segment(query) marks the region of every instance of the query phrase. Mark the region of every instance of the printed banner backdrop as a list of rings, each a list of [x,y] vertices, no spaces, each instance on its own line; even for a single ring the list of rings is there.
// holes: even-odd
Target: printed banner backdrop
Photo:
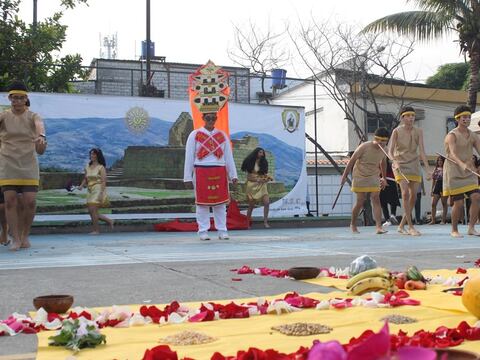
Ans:
[[[193,126],[189,101],[151,98],[31,93],[31,111],[36,112],[44,119],[48,141],[48,148],[45,154],[39,157],[41,172],[41,190],[38,195],[38,213],[49,214],[84,213],[86,192],[74,189],[80,182],[92,148],[101,148],[107,161],[108,177],[108,193],[111,204],[111,211],[117,213],[174,213],[191,212],[194,198],[192,190],[183,188],[184,143]],[[246,174],[241,172],[240,167],[243,160],[254,148],[261,147],[266,150],[269,163],[269,173],[275,180],[268,185],[271,202],[270,213],[272,217],[299,215],[305,214],[306,182],[304,109],[297,107],[272,106],[230,103],[229,110],[230,133],[240,184],[246,180]],[[241,186],[232,195],[246,208],[245,195]],[[7,94],[3,93],[0,100],[0,108],[8,107]],[[262,207],[254,209],[254,216],[263,216]]]

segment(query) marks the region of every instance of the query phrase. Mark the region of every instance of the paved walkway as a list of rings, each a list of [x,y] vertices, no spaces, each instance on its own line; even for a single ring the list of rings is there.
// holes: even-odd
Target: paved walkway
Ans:
[[[386,255],[390,253],[394,255],[401,252],[405,258],[412,254],[434,251],[450,252],[459,256],[478,251],[480,243],[480,237],[466,237],[462,239],[453,239],[448,234],[449,226],[422,226],[423,237],[405,236],[392,232],[384,236],[372,234],[374,228],[365,228],[361,234],[353,235],[345,228],[270,229],[266,230],[232,231],[230,240],[222,241],[215,238],[216,233],[212,233],[212,241],[198,241],[196,233],[163,233],[157,232],[135,233],[111,233],[94,236],[83,234],[36,235],[32,237],[33,248],[13,253],[4,248],[0,248],[0,269],[22,269],[125,264],[176,262],[222,261],[244,259],[273,259],[295,257],[334,256],[342,255],[353,256],[365,253],[373,255],[380,254]],[[433,259],[431,267],[436,267],[440,265]]]
[[[449,236],[450,226],[420,226],[423,237],[400,236],[392,226],[390,233],[383,236],[374,235],[374,228],[360,228],[361,234],[352,236],[348,228],[325,228],[267,229],[230,232],[231,240],[223,241],[216,239],[202,243],[194,233],[110,233],[93,236],[78,234],[35,235],[31,237],[33,248],[13,253],[0,246],[0,318],[4,318],[15,311],[23,313],[33,310],[32,299],[40,295],[66,293],[75,296],[75,305],[88,307],[129,304],[181,302],[267,296],[294,291],[300,293],[333,291],[332,289],[287,279],[249,275],[238,275],[230,270],[244,265],[285,269],[295,266],[346,267],[357,255],[368,254],[373,256],[379,265],[394,270],[405,270],[408,265],[417,265],[419,269],[473,267],[475,259],[480,258],[480,237],[454,239]],[[34,359],[36,350],[36,336],[21,335],[13,337],[0,337],[0,359],[23,359]],[[465,234],[466,228],[461,226],[461,231]],[[231,281],[239,277],[243,281]]]

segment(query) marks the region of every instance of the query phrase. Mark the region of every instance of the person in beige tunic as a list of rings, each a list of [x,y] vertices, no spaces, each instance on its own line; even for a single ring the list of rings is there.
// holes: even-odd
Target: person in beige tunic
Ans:
[[[246,157],[242,163],[241,170],[247,172],[246,191],[247,200],[249,205],[247,212],[247,217],[250,222],[252,214],[255,204],[255,203],[261,201],[264,207],[263,216],[264,214],[264,227],[269,228],[268,220],[269,206],[268,182],[272,181],[273,179],[268,173],[268,162],[266,158],[265,150],[263,148],[257,147]]]
[[[458,230],[458,222],[463,213],[465,196],[469,197],[471,203],[469,213],[470,217],[468,227],[468,235],[480,236],[475,227],[478,217],[480,197],[478,182],[478,177],[472,171],[477,172],[473,159],[473,147],[480,154],[480,140],[477,135],[468,129],[471,119],[471,110],[468,106],[462,105],[455,109],[454,116],[457,123],[457,127],[448,133],[444,141],[446,155],[447,159],[444,164],[443,171],[443,196],[450,196],[451,201],[453,201],[452,214],[452,228],[451,235],[454,237],[462,237]]]
[[[374,140],[365,142],[357,148],[348,163],[342,176],[341,182],[342,186],[346,181],[349,173],[353,170],[351,191],[356,193],[356,203],[352,209],[351,223],[350,227],[353,233],[359,233],[356,223],[359,214],[364,205],[368,193],[370,193],[376,227],[376,234],[383,234],[388,232],[382,228],[381,217],[380,190],[386,186],[387,182],[385,178],[386,168],[385,154],[382,150],[388,142],[390,134],[386,128],[380,128],[375,131]]]
[[[93,231],[89,234],[93,235],[97,235],[100,233],[99,220],[106,222],[112,230],[115,222],[106,216],[99,213],[99,208],[106,207],[108,206],[108,201],[106,189],[106,161],[100,148],[94,148],[89,151],[90,159],[89,163],[85,169],[85,176],[78,188],[80,191],[86,186],[88,191],[86,204],[92,221],[92,225]]]
[[[20,82],[14,82],[9,86],[8,98],[11,103],[11,108],[0,114],[0,184],[5,200],[5,209],[8,226],[13,238],[10,250],[17,250],[30,247],[29,235],[36,208],[36,195],[39,184],[39,170],[37,155],[45,152],[47,144],[43,122],[39,115],[28,110],[26,104],[28,97],[26,86]],[[19,193],[22,197],[23,211],[18,211]]]
[[[400,115],[400,123],[398,127],[393,130],[389,150],[389,155],[393,160],[392,168],[395,176],[395,180],[399,183],[401,190],[404,213],[398,228],[398,232],[402,234],[416,236],[422,235],[414,228],[411,216],[412,210],[415,204],[418,188],[422,180],[420,165],[420,158],[423,162],[427,179],[431,179],[431,172],[428,165],[428,161],[424,150],[423,133],[421,129],[413,126],[415,119],[415,112],[412,107],[408,106],[402,109]],[[408,230],[405,230],[405,224],[408,224]]]

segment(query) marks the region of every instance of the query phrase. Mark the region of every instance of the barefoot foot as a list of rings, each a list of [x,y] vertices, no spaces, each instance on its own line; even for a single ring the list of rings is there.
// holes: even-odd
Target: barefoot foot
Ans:
[[[397,228],[397,232],[403,235],[408,235],[408,233],[405,229],[405,228],[400,226]]]
[[[352,232],[352,233],[357,234],[361,233],[359,232],[357,227],[353,225],[351,225],[350,228]]]
[[[13,240],[11,245],[9,249],[11,251],[16,251],[20,250],[21,246],[21,242],[19,241],[17,241]]]
[[[381,228],[377,228],[376,230],[376,234],[380,234],[378,235],[388,233],[388,231],[380,227]]]
[[[270,228],[271,227],[266,221],[264,224],[265,229],[266,228]]]
[[[23,240],[22,240],[21,244],[21,248],[30,248],[31,246],[31,244],[28,238],[27,238]]]
[[[480,233],[478,232],[474,229],[469,229],[467,234],[469,235],[476,236],[480,236]]]
[[[409,228],[408,233],[408,235],[415,236],[419,236],[422,234],[414,228]]]
[[[463,234],[462,236],[458,231],[452,231],[451,234],[452,237],[457,238],[463,238]]]

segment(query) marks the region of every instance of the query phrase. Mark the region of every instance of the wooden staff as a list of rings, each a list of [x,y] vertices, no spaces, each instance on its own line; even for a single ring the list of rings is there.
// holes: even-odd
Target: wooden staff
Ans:
[[[389,155],[383,148],[380,144],[377,143],[378,146],[388,159],[393,162],[393,160]],[[397,170],[400,175],[401,176],[402,176],[404,180],[408,183],[411,183],[399,168]]]
[[[342,190],[345,183],[342,183],[340,187],[337,194],[333,204],[332,206],[332,210],[334,209],[338,200]]]
[[[454,160],[438,152],[436,152],[437,155],[442,157],[456,165],[459,166],[459,164]],[[468,168],[464,169],[466,170],[480,178],[480,174]]]

